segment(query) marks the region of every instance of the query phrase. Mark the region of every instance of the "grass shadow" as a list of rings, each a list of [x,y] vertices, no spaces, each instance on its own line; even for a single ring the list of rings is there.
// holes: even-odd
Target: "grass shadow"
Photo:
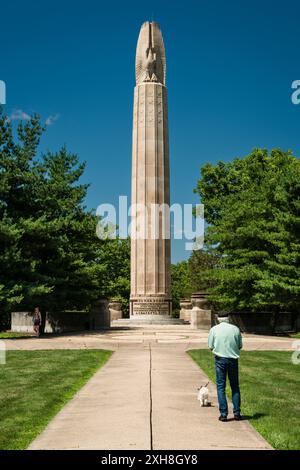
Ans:
[[[250,420],[248,421],[254,420],[258,420],[263,417],[268,416],[266,413],[255,413],[252,415],[243,415],[243,420]]]
[[[245,421],[258,420],[263,417],[268,415],[264,413],[256,413],[252,415],[242,415],[242,419],[239,421]],[[234,417],[226,419],[228,420],[226,421],[229,422],[235,421]]]

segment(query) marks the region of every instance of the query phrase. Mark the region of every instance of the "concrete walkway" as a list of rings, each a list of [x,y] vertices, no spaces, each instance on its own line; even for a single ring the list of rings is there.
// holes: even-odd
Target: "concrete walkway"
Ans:
[[[115,350],[125,347],[143,345],[150,343],[153,345],[173,345],[187,349],[207,349],[207,340],[208,332],[201,330],[192,330],[189,325],[175,325],[153,326],[151,325],[132,329],[124,328],[113,328],[109,330],[90,332],[82,332],[69,334],[53,335],[46,335],[39,338],[33,337],[3,340],[7,350],[30,350],[53,349],[97,349],[101,348]],[[293,350],[294,339],[283,337],[243,334],[244,350]]]
[[[184,341],[181,336],[182,326],[177,329],[166,328],[162,331],[158,328],[133,330],[122,332],[108,332],[103,337],[96,339],[97,335],[90,335],[95,340],[89,343],[89,347],[104,347],[115,350],[111,359],[75,396],[52,421],[44,431],[31,445],[28,449],[93,449],[122,450],[131,449],[140,450],[179,449],[184,450],[195,449],[271,449],[269,445],[252,427],[247,421],[222,423],[218,421],[218,412],[215,385],[209,384],[213,405],[209,408],[201,408],[197,399],[197,387],[209,381],[205,375],[186,353],[187,349],[198,347],[191,339],[187,329]],[[40,340],[26,340],[37,346],[41,346]],[[115,344],[114,348],[109,348],[109,342]],[[202,332],[203,336],[207,337],[207,332]],[[123,336],[123,341],[115,336]]]

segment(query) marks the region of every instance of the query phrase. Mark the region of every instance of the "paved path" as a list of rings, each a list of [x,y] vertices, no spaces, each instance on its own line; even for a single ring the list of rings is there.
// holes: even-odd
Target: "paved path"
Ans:
[[[190,333],[186,327],[180,327],[148,328],[126,331],[110,331],[103,335],[96,334],[82,335],[49,339],[18,340],[19,349],[24,349],[24,341],[32,349],[42,349],[56,347],[74,348],[85,347],[115,349],[114,354],[107,364],[86,384],[52,421],[40,436],[31,444],[30,449],[105,449],[109,450],[142,449],[148,450],[171,449],[270,449],[269,445],[250,425],[247,421],[222,423],[217,420],[218,412],[215,385],[209,384],[213,405],[209,408],[201,408],[197,399],[197,387],[209,380],[186,353],[187,349],[206,346],[207,332]],[[279,340],[265,337],[246,337],[247,349],[274,349]],[[290,349],[292,344],[284,339],[279,341],[281,349]]]
[[[84,348],[93,349],[105,348],[115,350],[120,348],[132,346],[134,348],[142,344],[148,343],[168,346],[174,344],[185,349],[190,349],[194,348],[203,349],[207,349],[207,331],[199,330],[191,330],[190,325],[183,325],[167,326],[151,326],[131,329],[125,328],[112,328],[111,330],[92,332],[87,332],[54,336],[50,335],[39,338],[14,339],[4,340],[7,350],[56,349],[80,349]],[[243,334],[244,350],[291,350],[295,349],[293,346],[294,339],[282,337],[276,337],[257,335]]]

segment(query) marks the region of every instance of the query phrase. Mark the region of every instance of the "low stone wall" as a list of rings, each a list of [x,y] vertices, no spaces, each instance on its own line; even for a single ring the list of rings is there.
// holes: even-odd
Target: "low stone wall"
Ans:
[[[45,318],[43,318],[44,333],[59,333],[71,331],[93,330],[103,328],[110,328],[110,314],[107,300],[103,299],[98,301],[93,307],[90,312],[80,312],[76,311],[68,312],[47,312]],[[15,332],[33,332],[32,312],[28,312],[12,312],[11,317],[11,330]]]
[[[89,313],[81,312],[52,312],[46,314],[46,318],[44,330],[45,333],[59,333],[71,331],[75,331],[86,330],[90,329]]]
[[[246,333],[269,334],[285,334],[291,332],[300,331],[300,313],[281,312],[276,315],[271,312],[259,312],[255,313],[247,312],[233,312],[229,314],[231,323],[237,325],[241,331]],[[206,329],[207,331],[212,326],[218,323],[217,318],[217,313],[210,309],[209,295],[204,292],[197,292],[191,295],[191,299],[181,299],[180,304],[180,318],[187,322],[192,324],[192,328]],[[193,315],[193,321],[191,318]]]
[[[12,312],[11,317],[11,330],[15,332],[26,332],[30,333],[34,331],[33,326],[32,313],[28,312]]]
[[[291,332],[295,331],[299,331],[300,325],[300,313],[282,312],[278,313],[275,318],[272,312],[262,312],[258,313],[244,312],[238,313],[230,313],[230,321],[239,327],[242,332],[265,334],[270,334],[274,333],[278,334]]]
[[[93,330],[101,328],[109,328],[110,326],[111,321],[110,317],[109,304],[107,299],[101,299],[95,303],[92,308],[89,314],[89,329]]]

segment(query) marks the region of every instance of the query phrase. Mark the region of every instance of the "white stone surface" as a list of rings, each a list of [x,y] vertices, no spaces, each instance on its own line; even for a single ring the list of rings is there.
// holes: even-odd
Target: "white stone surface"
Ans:
[[[168,211],[163,218],[157,209],[156,218],[154,207],[158,208],[169,207],[170,200],[169,189],[169,147],[168,124],[167,91],[165,85],[165,53],[161,34],[158,24],[147,22],[142,26],[137,46],[136,63],[136,78],[137,82],[134,93],[133,129],[132,146],[132,205],[133,209],[131,224],[131,302],[130,313],[132,318],[137,316],[151,319],[157,315],[169,316],[171,312],[170,274],[170,254],[169,217]]]

